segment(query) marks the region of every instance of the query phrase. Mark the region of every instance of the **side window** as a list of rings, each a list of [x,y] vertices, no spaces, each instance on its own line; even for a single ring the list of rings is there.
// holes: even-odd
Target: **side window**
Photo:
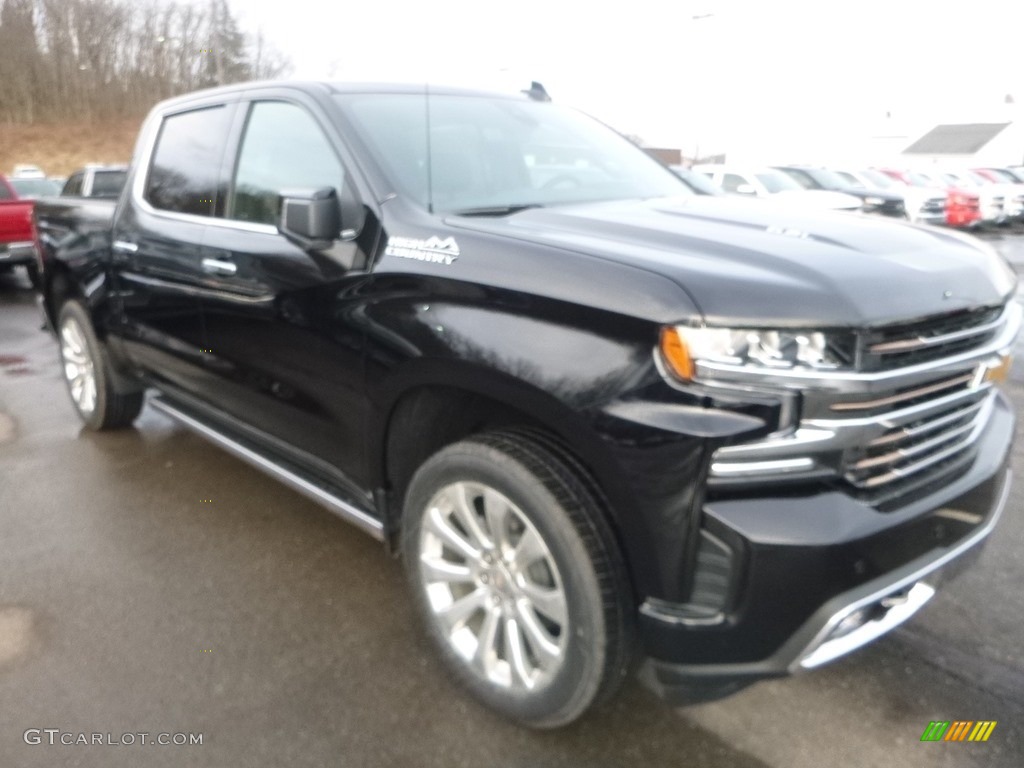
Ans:
[[[250,112],[238,159],[234,182],[234,192],[228,218],[244,221],[274,225],[278,223],[282,191],[291,189],[333,187],[341,197],[344,181],[344,170],[323,132],[312,116],[300,107],[288,102],[256,102]]]
[[[67,180],[61,193],[62,196],[81,196],[83,188],[83,178],[84,176],[82,172],[76,172]]]
[[[728,192],[736,193],[741,185],[748,184],[748,182],[740,175],[732,173],[724,173],[722,179],[721,187]]]
[[[799,169],[792,169],[782,172],[787,174],[796,181],[805,189],[811,190],[816,189],[816,184],[809,174]]]
[[[94,174],[91,196],[95,197],[110,198],[116,198],[119,196],[126,179],[126,171],[99,171]]]
[[[0,200],[7,200],[12,198],[12,195],[6,183],[0,181]]]
[[[144,198],[157,209],[204,216],[214,216],[219,171],[229,125],[228,110],[222,106],[171,115],[164,119],[153,153]]]

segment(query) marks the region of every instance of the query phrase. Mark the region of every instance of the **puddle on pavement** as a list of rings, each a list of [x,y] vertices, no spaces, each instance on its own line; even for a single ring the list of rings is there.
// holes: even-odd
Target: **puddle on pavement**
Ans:
[[[33,614],[30,610],[18,607],[0,608],[0,667],[25,655],[32,647],[34,632]]]

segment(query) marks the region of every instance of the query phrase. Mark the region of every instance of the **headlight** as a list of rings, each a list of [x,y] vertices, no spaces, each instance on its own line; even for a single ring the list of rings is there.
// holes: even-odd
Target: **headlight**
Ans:
[[[843,336],[814,331],[749,329],[697,328],[670,326],[662,329],[660,347],[662,357],[671,371],[680,379],[687,381],[694,379],[698,363],[714,363],[735,366],[744,366],[778,370],[805,369],[828,371],[844,367],[852,363],[852,355],[847,351],[852,345]]]

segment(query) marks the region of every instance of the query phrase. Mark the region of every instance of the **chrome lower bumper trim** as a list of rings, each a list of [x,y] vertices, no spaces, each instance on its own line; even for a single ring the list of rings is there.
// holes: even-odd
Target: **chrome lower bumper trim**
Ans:
[[[832,614],[812,640],[798,656],[790,667],[791,672],[814,668],[855,650],[888,632],[911,617],[934,593],[934,589],[921,581],[963,554],[986,538],[994,528],[1002,514],[1009,496],[1012,474],[1007,470],[999,498],[987,523],[944,554],[907,576],[881,587],[874,592],[846,605]],[[839,625],[856,611],[877,605],[882,606],[884,600],[905,592],[907,598],[888,608],[880,618],[867,622],[849,633],[830,640]]]

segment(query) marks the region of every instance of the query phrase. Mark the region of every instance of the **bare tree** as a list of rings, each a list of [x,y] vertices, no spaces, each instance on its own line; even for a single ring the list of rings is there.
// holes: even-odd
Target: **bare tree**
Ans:
[[[216,84],[277,77],[289,70],[288,60],[266,43],[261,30],[251,37],[244,34],[225,0],[210,0],[206,6],[179,0],[0,0],[0,120],[10,123],[68,119],[98,119],[141,114],[162,98]]]

